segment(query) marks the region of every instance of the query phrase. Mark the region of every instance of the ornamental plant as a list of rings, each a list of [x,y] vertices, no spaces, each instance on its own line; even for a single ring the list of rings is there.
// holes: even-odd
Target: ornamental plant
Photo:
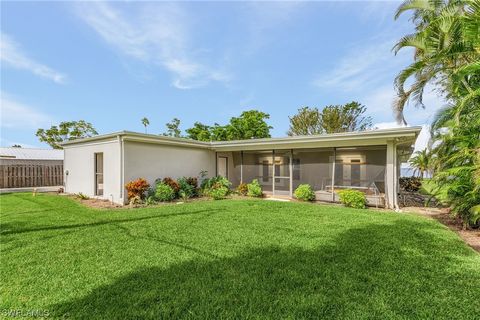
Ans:
[[[247,185],[247,195],[251,197],[262,197],[263,195],[262,189],[257,179],[253,179],[252,182]]]
[[[178,193],[180,197],[184,198],[182,199],[188,198],[186,199],[193,197],[197,195],[197,189],[196,187],[197,183],[196,178],[188,178],[185,177],[178,179],[179,191]],[[191,179],[196,179],[194,180]]]
[[[208,193],[208,195],[214,199],[214,200],[218,200],[225,199],[229,192],[229,189],[226,187],[222,185],[216,185],[215,187],[210,189]]]
[[[175,195],[176,197],[180,189],[180,187],[177,181],[176,181],[170,177],[165,177],[162,181],[162,183],[168,185],[173,189]]]
[[[314,192],[309,184],[300,184],[294,192],[294,196],[299,200],[304,201],[311,201],[315,200],[315,194]]]
[[[237,190],[236,190],[239,195],[246,196],[248,193],[248,185],[245,183],[241,183],[237,188]]]
[[[157,184],[155,198],[159,200],[160,201],[165,202],[172,201],[175,197],[175,193],[172,187],[171,186],[164,183]]]
[[[366,207],[367,202],[365,194],[363,192],[356,190],[349,189],[345,189],[338,192],[339,196],[340,196],[340,200],[345,206],[360,209],[365,209]]]
[[[128,200],[130,200],[135,197],[138,197],[143,200],[145,196],[145,194],[149,187],[149,185],[146,180],[142,178],[138,178],[138,179],[129,182],[124,186],[127,190]]]

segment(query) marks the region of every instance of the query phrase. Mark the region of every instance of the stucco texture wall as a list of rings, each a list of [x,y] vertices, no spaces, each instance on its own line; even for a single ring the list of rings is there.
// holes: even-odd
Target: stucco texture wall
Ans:
[[[170,177],[176,179],[180,178],[184,176],[188,177],[192,176],[197,177],[201,171],[208,171],[208,177],[215,176],[215,152],[207,149],[201,148],[171,146],[129,141],[124,141],[124,153],[125,169],[124,184],[132,180],[139,178],[144,178],[152,185],[157,178],[161,178]]]
[[[65,191],[68,193],[82,193],[90,197],[95,197],[95,164],[94,166],[95,153],[103,153],[103,163],[104,187],[103,196],[99,197],[105,199],[112,200],[117,203],[123,203],[123,199],[121,195],[121,172],[120,143],[116,140],[105,142],[99,142],[94,144],[66,146],[64,149],[64,172],[68,171],[68,175],[65,175]]]

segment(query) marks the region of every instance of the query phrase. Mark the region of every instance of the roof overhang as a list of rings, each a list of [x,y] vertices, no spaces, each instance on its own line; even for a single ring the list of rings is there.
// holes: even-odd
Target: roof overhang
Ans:
[[[283,149],[345,147],[383,145],[390,141],[394,141],[400,144],[412,145],[423,127],[417,126],[415,127],[406,127],[390,129],[374,130],[357,132],[304,136],[296,136],[290,137],[227,141],[209,142],[205,142],[182,138],[178,138],[149,134],[145,134],[127,131],[120,132],[80,139],[62,143],[62,147],[69,147],[77,145],[90,144],[109,141],[115,141],[115,139],[144,143],[151,143],[155,144],[209,149],[215,151],[237,151]]]

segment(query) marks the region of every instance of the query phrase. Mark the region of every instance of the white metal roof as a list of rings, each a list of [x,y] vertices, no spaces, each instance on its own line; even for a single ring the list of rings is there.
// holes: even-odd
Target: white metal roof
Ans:
[[[125,131],[79,139],[61,143],[62,147],[68,147],[80,144],[86,144],[102,140],[107,141],[112,141],[120,138],[124,140],[190,147],[204,148],[217,151],[258,150],[268,148],[292,148],[328,146],[370,145],[380,144],[384,144],[387,139],[405,139],[409,142],[413,143],[421,130],[420,126],[408,127],[386,129],[382,129],[332,134],[326,134],[307,136],[297,136],[278,138],[273,138],[242,140],[210,142],[199,141],[183,138],[179,138]]]
[[[53,149],[27,148],[2,147],[0,147],[0,159],[9,159],[32,160],[64,160],[64,150]]]

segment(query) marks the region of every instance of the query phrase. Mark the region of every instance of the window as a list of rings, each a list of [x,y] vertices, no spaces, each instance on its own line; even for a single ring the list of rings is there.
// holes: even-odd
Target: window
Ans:
[[[95,153],[94,159],[95,165],[95,195],[98,196],[103,196],[104,191],[103,172],[103,153]]]

